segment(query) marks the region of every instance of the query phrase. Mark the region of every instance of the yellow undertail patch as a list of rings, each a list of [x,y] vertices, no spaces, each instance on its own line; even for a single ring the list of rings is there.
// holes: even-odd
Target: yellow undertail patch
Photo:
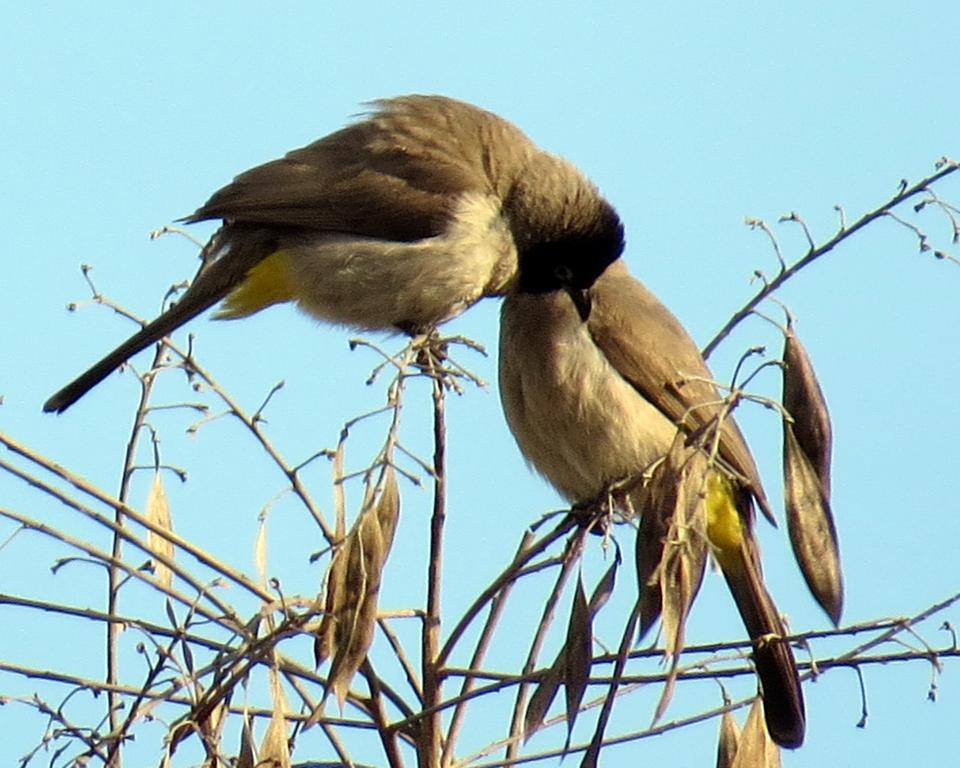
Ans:
[[[286,253],[279,249],[252,267],[244,280],[226,296],[214,315],[214,319],[236,319],[249,316],[273,304],[291,301],[296,298],[287,264]]]
[[[706,500],[707,536],[714,549],[714,554],[724,569],[741,559],[741,545],[743,534],[741,518],[736,506],[735,493],[730,480],[715,472],[708,477]]]

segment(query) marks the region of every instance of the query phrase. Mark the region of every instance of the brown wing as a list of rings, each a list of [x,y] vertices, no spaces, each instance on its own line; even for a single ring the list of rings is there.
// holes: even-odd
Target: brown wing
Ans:
[[[438,96],[410,96],[374,102],[371,116],[284,156],[240,174],[187,219],[188,223],[217,217],[228,221],[297,227],[403,241],[409,241],[440,234],[447,223],[450,205],[458,195],[469,192],[495,194],[504,199],[535,148],[520,130],[495,115],[465,103]]]
[[[720,396],[710,381],[712,376],[696,345],[673,314],[630,274],[621,260],[609,267],[591,289],[592,307],[588,325],[593,340],[613,366],[637,391],[675,423],[686,423],[692,432],[705,425],[718,412]],[[719,449],[721,459],[746,480],[764,513],[773,520],[756,467],[745,440],[733,419],[729,416],[723,420]]]

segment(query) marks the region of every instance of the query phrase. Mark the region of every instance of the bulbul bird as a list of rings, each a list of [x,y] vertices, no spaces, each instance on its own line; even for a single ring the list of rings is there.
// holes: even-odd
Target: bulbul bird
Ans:
[[[222,218],[223,224],[204,249],[204,262],[194,281],[178,302],[45,402],[44,411],[62,412],[132,356],[220,301],[216,318],[242,318],[278,302],[292,302],[318,319],[363,330],[391,330],[416,334],[452,318],[483,297],[508,294],[516,284],[519,265],[525,262],[563,265],[564,279],[586,287],[623,248],[622,226],[616,212],[589,180],[568,162],[538,149],[516,126],[487,111],[447,97],[412,95],[372,102],[372,111],[363,119],[276,160],[243,172],[184,220],[189,223]]]
[[[675,317],[617,260],[598,278],[588,293],[563,284],[563,270],[544,271],[541,264],[522,265],[518,288],[502,304],[499,359],[500,394],[507,421],[525,458],[572,503],[594,502],[617,481],[637,477],[668,453],[681,423],[692,435],[715,417],[722,402],[699,350]],[[779,745],[793,749],[802,743],[805,729],[804,704],[795,661],[788,643],[778,639],[786,636],[786,629],[762,578],[757,544],[754,537],[752,501],[771,514],[757,471],[745,440],[731,417],[720,420],[717,457],[705,482],[706,537],[725,577],[752,642],[754,661],[762,689],[768,732]],[[630,492],[636,510],[642,514],[642,489]]]

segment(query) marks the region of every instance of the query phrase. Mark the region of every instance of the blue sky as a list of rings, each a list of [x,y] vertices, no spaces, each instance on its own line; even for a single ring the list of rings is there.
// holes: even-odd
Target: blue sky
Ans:
[[[5,243],[0,329],[0,428],[107,489],[114,489],[138,389],[129,376],[114,376],[63,417],[41,415],[42,400],[130,330],[108,310],[89,306],[68,314],[64,304],[89,296],[77,266],[92,263],[98,289],[143,316],[154,315],[168,285],[193,274],[196,249],[177,236],[149,242],[148,232],[190,212],[236,173],[342,126],[368,99],[412,92],[443,93],[477,103],[514,121],[540,145],[573,161],[600,186],[627,222],[629,267],[665,301],[703,344],[751,294],[751,273],[776,270],[768,242],[742,220],[798,211],[821,242],[835,230],[839,203],[850,220],[888,198],[901,179],[925,176],[940,155],[960,156],[955,2],[778,4],[488,3],[289,3],[269,11],[250,3],[5,5],[0,12],[0,215]],[[802,274],[778,296],[790,305],[828,397],[835,428],[834,499],[847,578],[846,622],[912,614],[958,589],[956,451],[960,267],[918,253],[913,234],[883,220]],[[280,307],[241,323],[193,322],[200,358],[251,411],[276,380],[287,383],[270,407],[268,431],[293,462],[335,442],[342,420],[379,405],[384,390],[363,385],[375,356],[347,350],[348,335]],[[491,386],[450,401],[450,504],[446,599],[451,612],[490,578],[512,552],[524,526],[560,502],[555,493],[525,467],[501,418],[495,385],[496,305],[491,300],[448,327],[486,344],[491,357],[463,357]],[[930,668],[918,663],[865,670],[870,718],[861,731],[859,687],[852,671],[833,671],[807,688],[808,744],[783,759],[786,766],[935,764],[958,753],[956,663],[948,661],[936,705],[926,700]],[[164,460],[190,469],[188,484],[167,480],[176,526],[249,572],[257,515],[283,486],[233,425],[222,421],[184,437],[190,416],[162,414]],[[101,656],[95,631],[2,607],[1,660],[97,674]],[[99,574],[78,566],[51,577],[48,566],[63,551],[23,534],[0,552],[3,590],[100,605]],[[400,608],[419,598],[429,494],[404,488],[404,519],[388,574],[383,607]],[[271,513],[271,566],[291,592],[310,593],[321,574],[305,557],[320,545],[293,504],[280,499]],[[767,580],[795,630],[822,628],[828,624],[807,594],[790,556],[784,532],[762,531]],[[632,759],[703,765],[711,762],[716,723],[610,751],[609,765]],[[720,578],[712,575],[695,606],[690,639],[703,642],[739,636],[740,626]],[[772,496],[779,498],[779,428],[769,411],[747,407],[738,412]],[[0,763],[9,764],[40,738],[40,721],[9,705],[1,710]],[[723,381],[744,347],[780,343],[767,324],[742,325],[710,362]],[[415,390],[405,417],[411,445],[427,453],[429,431],[421,427],[425,390]],[[33,510],[33,496],[12,477],[0,474],[0,505]],[[678,717],[716,699],[715,689],[680,690],[668,716]],[[347,456],[359,466],[375,447],[380,429],[359,428]],[[641,728],[651,713],[650,696],[618,705],[624,718]],[[917,220],[942,248],[950,246],[945,220],[929,211]],[[799,231],[777,226],[788,260],[805,249]],[[29,694],[36,684],[0,675],[0,694]],[[328,510],[327,469],[320,464],[308,479]],[[930,643],[946,645],[939,619],[920,630]],[[171,374],[159,398],[183,399],[183,385]],[[937,191],[960,204],[960,183],[951,180]],[[780,391],[773,373],[757,381],[761,393]],[[72,519],[52,505],[43,506],[51,521]],[[149,486],[144,472],[132,499],[141,502]],[[593,557],[586,577],[596,579],[603,564]],[[602,638],[616,643],[616,620]],[[851,643],[814,649],[839,653]]]

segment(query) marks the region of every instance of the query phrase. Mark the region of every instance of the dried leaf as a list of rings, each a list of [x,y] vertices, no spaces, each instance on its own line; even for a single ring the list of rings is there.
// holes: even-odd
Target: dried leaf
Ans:
[[[739,746],[731,768],[780,768],[780,756],[779,749],[770,737],[766,727],[763,711],[762,699],[758,696],[754,701],[739,740]]]
[[[148,520],[161,529],[167,531],[172,531],[172,524],[168,501],[163,487],[161,474],[158,470],[154,475],[153,481],[147,498],[145,516]],[[167,538],[149,529],[147,535],[147,546],[150,551],[158,556],[154,564],[154,573],[157,580],[168,589],[172,586],[172,573],[169,567],[160,562],[160,558],[173,559],[174,549],[172,542]]]
[[[675,655],[671,657],[671,664],[669,672],[665,681],[664,686],[655,708],[652,720],[653,724],[657,723],[662,717],[672,699],[677,677],[679,656]]]
[[[331,469],[333,476],[333,508],[336,518],[334,532],[339,542],[347,535],[347,500],[343,488],[344,441],[347,434],[341,434],[337,449],[334,453]]]
[[[178,628],[178,621],[172,601],[168,596],[165,600],[165,612],[171,627]]]
[[[267,582],[267,514],[264,512],[259,515],[259,522],[257,534],[254,547],[254,558],[255,566],[259,576],[261,586],[266,586]]]
[[[792,425],[784,422],[784,449],[785,503],[788,532],[796,560],[814,597],[835,624],[839,624],[843,606],[843,582],[837,535],[829,501],[823,493],[820,481],[810,461],[800,445]]]
[[[706,562],[708,547],[705,535],[705,518],[703,494],[708,467],[707,457],[700,451],[687,452],[684,462],[676,468],[675,504],[661,561],[660,594],[662,615],[661,620],[665,637],[666,653],[671,656],[679,653],[683,647],[683,633],[686,617],[701,584]]]
[[[635,551],[640,599],[640,627],[638,640],[643,638],[664,610],[663,597],[669,591],[677,608],[674,587],[663,583],[664,568],[669,564],[674,568],[674,578],[680,574],[676,551],[683,551],[687,562],[682,577],[686,585],[684,615],[700,587],[707,548],[703,535],[702,491],[708,459],[703,452],[686,444],[684,435],[679,432],[669,452],[655,471],[649,483],[635,495],[634,506],[642,512]],[[663,621],[665,635],[675,634],[677,611]]]
[[[255,750],[253,736],[248,715],[244,712],[240,741],[240,746],[236,763],[236,768],[255,768],[256,763]]]
[[[613,591],[616,581],[616,574],[621,561],[619,549],[616,556],[613,561],[599,581],[592,594],[589,603],[589,613],[592,619],[599,612],[608,601]]]
[[[678,669],[679,656],[683,649],[686,618],[702,582],[707,557],[708,547],[705,530],[704,490],[709,467],[707,456],[700,450],[687,449],[679,450],[674,445],[664,464],[674,468],[668,472],[674,483],[672,492],[674,505],[670,514],[668,531],[664,544],[659,570],[660,605],[666,655],[672,665],[654,715],[654,723],[663,715],[672,696]]]
[[[217,759],[222,754],[221,741],[222,732],[226,719],[229,697],[219,700],[207,717],[198,721],[197,725],[206,755],[210,765],[218,765]]]
[[[335,452],[332,463],[332,476],[335,517],[335,533],[339,541],[346,535],[346,504],[344,488],[344,436],[343,434]]]
[[[641,518],[636,541],[636,562],[639,596],[639,626],[637,642],[641,641],[660,617],[661,609],[661,598],[659,580],[659,565],[662,558],[663,542],[667,532],[662,526],[661,521],[653,514],[644,514]]]
[[[199,728],[202,734],[207,723],[215,723],[217,719],[225,716],[236,684],[246,685],[247,678],[237,674],[237,665],[247,663],[240,660],[232,664],[227,664],[221,669],[219,680],[206,691],[200,683],[195,683],[194,702],[189,711],[178,719],[170,726],[167,739],[169,753],[173,754],[180,743],[196,733]],[[143,706],[141,714],[145,716],[153,706],[163,701],[158,698]],[[218,730],[222,728],[222,722],[215,724]]]
[[[794,430],[798,443],[808,458],[822,486],[825,498],[829,500],[831,483],[830,470],[832,447],[832,428],[825,398],[817,378],[810,358],[794,332],[792,325],[788,320],[783,357],[784,362],[783,387],[783,405],[793,419]]]
[[[270,667],[270,684],[272,704],[271,719],[262,740],[258,754],[257,768],[291,768],[291,758],[287,733],[287,704],[276,667]]]
[[[183,641],[181,645],[183,655],[184,665],[191,678],[195,671],[195,667],[193,655],[190,644],[189,642]]]
[[[668,455],[656,469],[650,481],[636,495],[633,506],[640,511],[641,517],[636,540],[635,560],[640,598],[640,625],[638,641],[643,638],[660,616],[662,606],[661,599],[660,579],[665,545],[676,510],[681,479],[675,454],[683,446],[678,435]]]
[[[726,711],[722,716],[718,741],[717,758],[717,768],[733,768],[739,745],[740,731],[735,719],[730,711]]]
[[[528,740],[542,725],[550,706],[558,691],[561,681],[561,671],[565,665],[564,652],[562,648],[554,663],[541,680],[531,697],[527,706],[524,724],[524,741]]]
[[[524,723],[524,739],[527,740],[541,727],[563,679],[563,675],[568,666],[565,643],[558,654],[552,666],[547,670],[534,691],[527,706]],[[609,599],[615,586],[616,574],[621,561],[618,554],[599,581],[592,594],[588,604],[588,612],[591,620]],[[591,631],[591,648],[588,653],[592,652],[592,628]],[[570,692],[568,688],[567,694],[569,706]],[[582,690],[580,696],[582,701]]]
[[[703,579],[703,574],[706,567],[708,546],[704,530],[706,524],[704,519],[703,490],[707,468],[707,457],[698,450],[685,465],[677,505],[678,514],[671,525],[660,582],[660,600],[663,614],[661,619],[664,635],[666,652],[671,661],[670,673],[654,715],[654,722],[662,717],[672,696],[684,641],[687,618]]]
[[[248,620],[244,626],[245,632],[249,635],[255,637],[259,634],[260,626],[263,621],[263,617],[261,614],[257,613]]]
[[[593,639],[591,615],[581,576],[578,580],[575,590],[572,609],[568,625],[563,657],[563,677],[566,701],[567,738],[568,745],[587,684],[591,667]]]

